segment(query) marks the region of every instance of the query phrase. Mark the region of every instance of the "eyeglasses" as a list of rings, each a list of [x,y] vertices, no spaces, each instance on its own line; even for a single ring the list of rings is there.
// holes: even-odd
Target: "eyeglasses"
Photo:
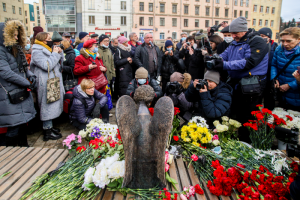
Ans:
[[[96,87],[94,86],[90,88],[87,88],[88,90],[93,89]]]
[[[110,41],[108,40],[104,40],[102,41],[108,43]]]

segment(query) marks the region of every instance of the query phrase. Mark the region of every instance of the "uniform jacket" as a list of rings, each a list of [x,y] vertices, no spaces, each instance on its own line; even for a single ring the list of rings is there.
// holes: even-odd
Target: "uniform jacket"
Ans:
[[[3,34],[4,30],[6,32],[14,30],[14,22],[21,27],[19,33],[19,42],[18,44],[24,47],[27,42],[26,35],[24,28],[19,21],[13,19],[12,23],[7,23],[6,28],[4,23],[0,23],[0,82],[7,91],[11,91],[17,89],[25,89],[31,84],[26,78],[33,75],[31,71],[27,70],[27,72],[23,73],[19,71],[18,65],[22,64],[22,62],[17,62],[17,59],[13,56],[9,50],[8,51],[9,47],[16,43],[13,35],[9,36],[4,39]],[[36,112],[34,106],[33,99],[31,94],[27,99],[22,102],[18,104],[11,104],[6,93],[4,89],[0,85],[0,127],[11,127],[23,124],[28,122],[35,117]]]
[[[114,64],[114,60],[113,55],[110,49],[109,48],[105,48],[101,46],[100,46],[98,51],[99,55],[99,60],[100,58],[103,62],[103,64],[107,69],[106,74],[108,82],[110,83],[113,77],[116,77],[115,69]]]

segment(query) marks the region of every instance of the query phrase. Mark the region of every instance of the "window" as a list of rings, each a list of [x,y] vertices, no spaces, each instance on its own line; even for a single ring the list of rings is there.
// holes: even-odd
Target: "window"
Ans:
[[[165,12],[165,4],[164,3],[160,3],[160,12],[163,13]]]
[[[200,7],[199,6],[195,6],[195,15],[199,15],[199,9]]]
[[[3,11],[6,12],[6,3],[2,3],[3,7]]]
[[[199,27],[199,19],[195,19],[195,27]]]
[[[253,10],[255,12],[257,12],[257,5],[254,5]]]
[[[172,39],[177,39],[177,33],[176,32],[172,32]]]
[[[153,26],[153,17],[149,17],[149,26]]]
[[[237,18],[237,10],[234,10],[234,18]]]
[[[219,8],[215,8],[215,16],[219,16]]]
[[[121,16],[121,25],[126,25],[126,16]]]
[[[22,9],[23,8],[19,7],[19,14],[22,15]]]
[[[225,4],[228,5],[229,5],[229,0],[225,0]]]
[[[165,26],[165,18],[160,18],[160,26]]]
[[[90,10],[95,9],[95,0],[88,0],[88,9],[92,9]]]
[[[111,16],[105,16],[105,25],[111,25]]]
[[[144,11],[144,2],[140,2],[139,5],[139,9],[140,11]]]
[[[245,18],[248,19],[248,11],[245,11]]]
[[[25,11],[25,16],[27,16],[27,11]]]
[[[275,7],[272,7],[272,14],[275,14]]]
[[[165,34],[164,33],[160,33],[160,39],[163,39],[161,40],[165,39]]]
[[[184,19],[184,27],[188,27],[188,19]]]
[[[144,33],[139,33],[139,38],[144,38]]]
[[[140,17],[139,20],[139,25],[143,26],[144,24],[144,17]]]
[[[249,0],[246,0],[246,7],[249,7]]]
[[[205,20],[205,27],[209,27],[209,20]]]
[[[225,9],[225,17],[228,17],[229,9]]]
[[[216,3],[219,4],[220,2],[220,0],[216,0]]]
[[[263,13],[263,6],[260,6],[260,12]]]
[[[269,13],[269,7],[266,7],[266,13]]]
[[[259,26],[262,26],[262,19],[260,19],[259,22]]]
[[[206,16],[209,16],[210,11],[210,7],[206,7]]]
[[[95,16],[89,16],[89,25],[95,25]]]
[[[184,14],[188,14],[188,5],[184,5]]]
[[[177,13],[177,5],[176,4],[172,4],[172,13]]]
[[[206,0],[206,3],[210,3],[210,0]]]
[[[242,7],[244,3],[244,1],[242,0],[240,2],[240,6]]]
[[[15,6],[12,6],[12,9],[14,15],[15,13]]]
[[[121,1],[121,10],[126,10],[126,1]]]
[[[256,19],[253,19],[253,26],[256,26]]]
[[[270,26],[273,27],[274,23],[274,20],[271,20],[271,22]]]
[[[28,23],[28,19],[26,17],[25,21],[27,25]]]
[[[234,0],[234,5],[237,6],[238,4],[238,0]]]
[[[268,20],[265,20],[265,26],[268,26]]]
[[[28,31],[28,27],[26,25],[26,31]]]
[[[243,16],[243,11],[240,11],[240,17]]]
[[[153,12],[153,3],[149,3],[149,12]]]
[[[105,10],[111,10],[111,0],[105,0]]]
[[[173,27],[177,27],[177,18],[172,18],[172,25]]]
[[[218,26],[219,25],[219,21],[217,21],[219,20],[215,21],[215,25]]]

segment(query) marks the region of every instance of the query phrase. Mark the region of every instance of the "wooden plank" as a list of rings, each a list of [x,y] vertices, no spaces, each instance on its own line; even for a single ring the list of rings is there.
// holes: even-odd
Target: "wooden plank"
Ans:
[[[232,192],[231,197],[233,200],[238,200],[238,198],[236,196],[235,192]]]
[[[7,147],[4,146],[0,146],[0,151],[1,151]]]
[[[28,135],[27,137],[28,145],[31,146],[33,146],[41,135],[43,135],[43,131],[39,131],[31,135]]]
[[[180,191],[181,189],[179,185],[179,179],[177,175],[175,162],[174,159],[170,166],[169,171],[170,177],[174,179],[177,183],[176,185],[175,183],[176,189],[175,189],[172,184],[172,191],[178,191],[178,190]],[[180,200],[180,198],[178,194],[177,200]]]
[[[68,150],[62,150],[63,152],[61,156],[53,163],[51,167],[48,168],[46,172],[47,172],[47,173],[56,169],[59,163],[63,161],[66,162],[69,155]]]
[[[53,166],[54,168],[55,169],[59,163],[60,162],[65,160],[68,155],[68,151],[65,151],[61,149],[60,150],[56,150],[56,152],[40,167],[39,167],[38,171],[35,172],[20,188],[11,198],[11,200],[20,199],[23,194],[23,192],[27,190],[32,184],[36,178],[37,177],[45,173],[49,168],[49,167]]]
[[[6,191],[18,180],[34,165],[35,165],[38,160],[49,150],[47,149],[34,149],[31,154],[30,154],[24,158],[24,160],[26,163],[24,166],[22,162],[22,166],[20,169],[18,165],[21,163],[19,163],[16,165],[17,166],[11,169],[12,171],[11,176],[8,175],[2,179],[0,181],[1,186],[0,187],[0,195],[1,195]]]
[[[119,192],[115,192],[114,200],[123,200],[124,198],[123,194]]]
[[[102,200],[112,200],[112,199],[114,192],[110,191],[109,191],[106,189],[103,197]]]
[[[3,199],[8,199],[19,190],[30,177],[46,162],[48,161],[48,160],[56,151],[55,149],[51,149],[29,170],[7,191],[0,197]]]
[[[12,154],[9,156],[5,158],[5,161],[4,159],[2,163],[0,160],[0,169],[4,167],[4,165],[5,167],[7,163],[9,163],[14,159],[22,152],[28,148],[26,147],[19,148],[19,147],[17,148],[13,148],[18,150],[16,151]]]
[[[21,148],[19,147],[16,147],[12,148],[12,149],[1,156],[0,157],[0,162],[5,161],[6,162],[7,157],[11,156],[13,154],[18,150]]]
[[[102,195],[104,191],[104,190],[103,188],[97,196],[96,196],[94,200],[101,200]]]
[[[44,147],[45,143],[45,141],[43,141],[43,135],[40,135],[36,142],[34,143],[33,147],[42,148]]]
[[[54,148],[57,142],[57,140],[49,140],[47,141],[46,141],[43,147],[44,148],[50,148],[48,149]]]
[[[209,200],[219,200],[219,198],[215,195],[211,194],[208,188],[207,189],[207,184],[203,181],[202,181],[204,188],[202,189],[206,192],[206,196],[207,196]]]
[[[188,169],[188,173],[189,173],[192,184],[194,187],[197,183],[198,184],[201,186],[200,182],[198,178],[195,173],[194,168],[192,164],[190,164]],[[206,198],[204,194],[202,195],[198,195],[200,194],[195,193],[195,195],[197,198],[197,200],[206,200]]]
[[[11,150],[12,149],[14,148],[12,147],[7,147],[0,152],[0,156],[4,155],[5,154]]]
[[[231,200],[229,196],[226,196],[222,195],[220,196],[222,200]]]
[[[127,200],[134,200],[135,199],[135,195],[131,194],[127,194],[126,199]]]

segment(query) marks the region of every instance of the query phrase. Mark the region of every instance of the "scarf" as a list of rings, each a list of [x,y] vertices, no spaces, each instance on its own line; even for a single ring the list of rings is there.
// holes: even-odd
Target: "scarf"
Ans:
[[[90,56],[91,57],[95,60],[96,60],[97,54],[89,51],[90,50],[86,49],[85,50]]]
[[[43,43],[43,42],[36,39],[35,38],[35,42],[33,43],[40,45],[44,47],[52,53],[52,49],[47,45]]]
[[[123,50],[126,51],[130,52],[131,50],[131,45],[128,45],[127,47],[122,44],[118,43],[118,47]]]
[[[289,56],[290,55],[295,53],[293,52],[296,52],[299,47],[299,44],[298,44],[291,50],[286,50],[284,47],[284,50],[285,56]]]
[[[23,53],[23,49],[20,45],[16,45],[16,47],[18,51],[18,57],[20,57],[16,59],[21,59],[22,65],[20,66],[19,64],[18,67],[20,72],[25,73],[23,72],[27,71],[29,64],[28,65],[27,61],[24,51]]]

